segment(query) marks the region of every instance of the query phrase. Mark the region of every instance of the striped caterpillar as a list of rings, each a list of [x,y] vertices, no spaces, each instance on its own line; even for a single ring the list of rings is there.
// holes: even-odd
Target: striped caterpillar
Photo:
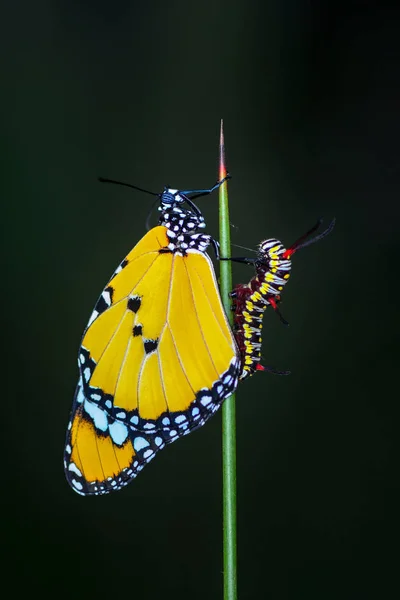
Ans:
[[[258,370],[269,371],[279,374],[288,374],[288,372],[280,372],[260,364],[262,339],[261,335],[263,314],[266,308],[271,306],[284,324],[288,324],[282,316],[278,308],[281,293],[290,276],[291,268],[291,258],[295,252],[322,239],[332,231],[335,223],[334,218],[326,230],[310,239],[311,235],[316,231],[322,222],[321,218],[315,226],[297,240],[293,245],[286,249],[280,241],[273,238],[262,241],[259,245],[256,258],[238,257],[229,259],[236,262],[254,265],[256,273],[249,283],[236,285],[230,295],[233,299],[234,323],[234,332],[242,359],[242,371],[240,379],[244,379]]]

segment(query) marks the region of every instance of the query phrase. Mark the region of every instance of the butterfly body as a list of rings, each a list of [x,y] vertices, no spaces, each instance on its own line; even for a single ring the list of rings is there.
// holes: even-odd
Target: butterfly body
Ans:
[[[205,251],[213,241],[210,235],[199,232],[205,225],[201,213],[185,193],[167,188],[160,196],[160,224],[149,231],[119,265],[98,300],[82,339],[78,362],[80,376],[75,396],[67,437],[64,462],[67,479],[75,491],[83,495],[107,493],[128,484],[161,448],[204,424],[237,386],[240,367],[238,351],[223,310],[211,261]]]

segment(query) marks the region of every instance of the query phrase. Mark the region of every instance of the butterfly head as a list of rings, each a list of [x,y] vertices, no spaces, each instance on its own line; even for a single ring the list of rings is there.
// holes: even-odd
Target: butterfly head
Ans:
[[[181,204],[187,200],[184,194],[182,194],[179,190],[175,189],[165,186],[164,190],[160,196],[160,209],[163,210],[163,208],[170,208],[176,205]]]

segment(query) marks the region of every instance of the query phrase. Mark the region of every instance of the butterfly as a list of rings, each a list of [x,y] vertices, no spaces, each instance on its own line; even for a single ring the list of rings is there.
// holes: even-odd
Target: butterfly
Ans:
[[[256,273],[248,284],[237,284],[230,295],[233,299],[234,324],[235,336],[242,359],[242,372],[240,376],[241,380],[253,374],[256,370],[268,371],[278,374],[289,374],[289,371],[280,371],[260,365],[262,339],[261,335],[263,315],[266,308],[271,305],[284,324],[288,324],[279,311],[278,304],[281,299],[281,293],[290,277],[291,267],[291,258],[295,252],[322,239],[331,232],[335,224],[334,218],[326,230],[313,238],[308,239],[318,228],[322,222],[321,218],[315,226],[297,240],[293,245],[286,249],[280,241],[274,238],[264,240],[259,244],[256,258],[239,257],[228,259],[234,261],[254,265]]]
[[[67,480],[75,491],[82,495],[104,494],[126,486],[163,447],[203,425],[236,388],[241,370],[240,354],[222,306],[212,263],[206,251],[211,243],[218,258],[218,244],[211,236],[200,231],[205,227],[204,218],[192,199],[211,193],[225,181],[227,176],[209,189],[182,191],[165,187],[162,193],[156,194],[129,184],[122,184],[157,196],[159,201],[159,224],[148,231],[117,268],[98,299],[82,338],[78,359],[79,375],[65,444],[64,465]],[[113,180],[102,180],[111,183],[120,183]]]

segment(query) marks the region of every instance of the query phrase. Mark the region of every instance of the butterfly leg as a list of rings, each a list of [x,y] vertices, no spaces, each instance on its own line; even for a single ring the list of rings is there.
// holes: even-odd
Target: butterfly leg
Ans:
[[[254,258],[242,257],[231,257],[227,258],[218,256],[218,260],[225,261],[229,261],[241,263],[249,265],[253,265],[259,262],[258,260]]]
[[[215,254],[216,260],[220,260],[220,245],[218,241],[213,238],[211,238],[210,242],[213,248]]]
[[[219,181],[216,182],[212,187],[208,189],[188,190],[183,191],[185,190],[180,191],[180,193],[186,195],[191,194],[191,198],[192,200],[201,196],[207,195],[210,194],[217,189],[227,180],[231,178],[231,174],[227,174],[224,178]]]

